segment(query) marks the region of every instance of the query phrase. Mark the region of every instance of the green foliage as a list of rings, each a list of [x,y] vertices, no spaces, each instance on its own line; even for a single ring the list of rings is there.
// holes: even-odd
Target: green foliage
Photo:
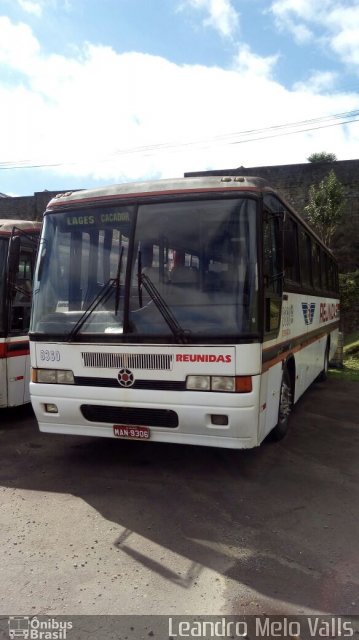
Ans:
[[[307,218],[323,241],[329,246],[338,225],[343,215],[344,199],[344,187],[338,180],[333,170],[331,170],[327,177],[322,180],[318,185],[311,185],[309,192],[309,203],[305,208]]]
[[[359,332],[355,333],[345,337],[344,358],[343,367],[340,369],[331,369],[330,372],[331,377],[342,380],[348,381],[359,382]],[[356,272],[359,277],[359,270]]]
[[[343,312],[351,310],[358,304],[359,296],[359,269],[353,272],[339,274],[340,299],[341,301],[341,309]]]
[[[359,331],[357,331],[350,334],[345,334],[344,337],[344,351],[346,351],[346,349],[351,349],[354,345],[359,344]]]
[[[332,369],[329,371],[330,377],[340,380],[348,381],[353,382],[359,382],[359,359],[353,356],[352,358],[345,359],[343,369]]]
[[[330,153],[322,151],[323,152],[319,152],[313,153],[307,158],[308,162],[312,163],[325,162],[334,162],[338,159],[334,153]]]

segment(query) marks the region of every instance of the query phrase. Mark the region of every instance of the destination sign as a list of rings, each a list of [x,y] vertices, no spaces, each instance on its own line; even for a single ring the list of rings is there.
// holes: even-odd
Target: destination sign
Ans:
[[[65,225],[69,228],[78,227],[96,227],[106,225],[112,225],[118,223],[126,223],[130,222],[130,214],[128,211],[120,210],[110,210],[106,209],[104,210],[99,210],[94,213],[82,214],[67,214],[64,218]]]

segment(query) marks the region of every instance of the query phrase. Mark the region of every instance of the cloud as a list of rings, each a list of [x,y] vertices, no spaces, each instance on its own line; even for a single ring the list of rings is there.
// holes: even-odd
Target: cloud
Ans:
[[[356,66],[359,73],[359,6],[356,0],[321,0],[320,4],[311,0],[275,0],[272,4],[270,10],[276,21],[277,26],[281,29],[286,29],[292,34],[298,43],[304,43],[310,40],[315,41],[322,46],[326,46],[339,56],[342,62]]]
[[[181,7],[188,6],[195,9],[204,11],[207,16],[204,20],[204,25],[212,27],[219,32],[222,37],[232,37],[238,29],[239,23],[239,14],[234,7],[231,0],[184,0]]]
[[[345,8],[341,7],[334,8],[327,18],[328,24],[333,34],[331,41],[331,45],[334,51],[344,60],[359,67],[359,4],[354,6]]]
[[[356,157],[359,143],[359,128],[357,123],[350,125],[350,137],[344,128],[336,127],[283,137],[284,129],[258,130],[321,116],[356,109],[359,94],[321,94],[319,78],[309,86],[288,90],[271,77],[276,57],[260,58],[247,47],[240,48],[234,67],[230,70],[200,65],[178,65],[162,57],[136,52],[118,53],[112,48],[88,43],[70,57],[45,54],[28,26],[0,18],[0,65],[13,79],[13,83],[0,83],[0,115],[1,163],[59,164],[53,170],[69,184],[70,176],[82,178],[85,186],[89,179],[114,182],[152,177],[182,176],[185,171],[194,170],[302,162],[315,150],[326,148],[342,159]]]
[[[254,75],[256,77],[271,77],[273,69],[278,60],[279,55],[276,55],[265,57],[260,56],[252,52],[248,45],[240,45],[237,54],[234,59],[234,63],[237,69],[242,73],[246,73],[250,75]]]
[[[293,85],[294,90],[300,91],[305,90],[309,90],[312,92],[319,93],[323,91],[330,91],[335,85],[338,75],[337,73],[329,71],[325,71],[323,72],[314,70],[310,73],[306,81],[298,82]]]
[[[71,11],[72,5],[72,0],[13,0],[18,6],[21,10],[28,14],[41,18],[44,12],[48,10]]]
[[[37,2],[32,0],[18,0],[18,3],[21,9],[26,12],[30,14],[34,15],[38,17],[41,17],[42,13],[42,6],[41,2]]]
[[[11,68],[30,74],[32,62],[36,59],[40,52],[40,47],[39,43],[32,33],[30,27],[23,23],[16,25],[11,22],[7,17],[0,16],[0,63]]]

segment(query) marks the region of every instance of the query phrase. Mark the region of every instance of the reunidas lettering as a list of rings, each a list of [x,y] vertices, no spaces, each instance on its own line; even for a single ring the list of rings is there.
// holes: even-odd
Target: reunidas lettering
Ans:
[[[207,354],[176,354],[176,362],[186,362],[221,363],[230,363],[232,360],[232,356],[228,354],[223,355]]]
[[[339,318],[340,310],[340,303],[329,303],[325,302],[320,304],[320,322],[323,323]]]

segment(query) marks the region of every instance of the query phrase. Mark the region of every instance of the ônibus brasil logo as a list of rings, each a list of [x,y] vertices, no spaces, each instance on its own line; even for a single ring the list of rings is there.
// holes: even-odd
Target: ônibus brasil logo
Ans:
[[[302,302],[302,306],[303,314],[306,326],[307,325],[309,325],[313,323],[314,316],[316,304],[314,303],[310,303]]]
[[[49,618],[44,620],[40,620],[36,617],[24,616],[10,616],[8,620],[9,632],[9,636],[11,640],[15,640],[17,638],[39,640],[68,640],[67,631],[73,628],[73,625],[71,621],[59,621],[54,618]]]

